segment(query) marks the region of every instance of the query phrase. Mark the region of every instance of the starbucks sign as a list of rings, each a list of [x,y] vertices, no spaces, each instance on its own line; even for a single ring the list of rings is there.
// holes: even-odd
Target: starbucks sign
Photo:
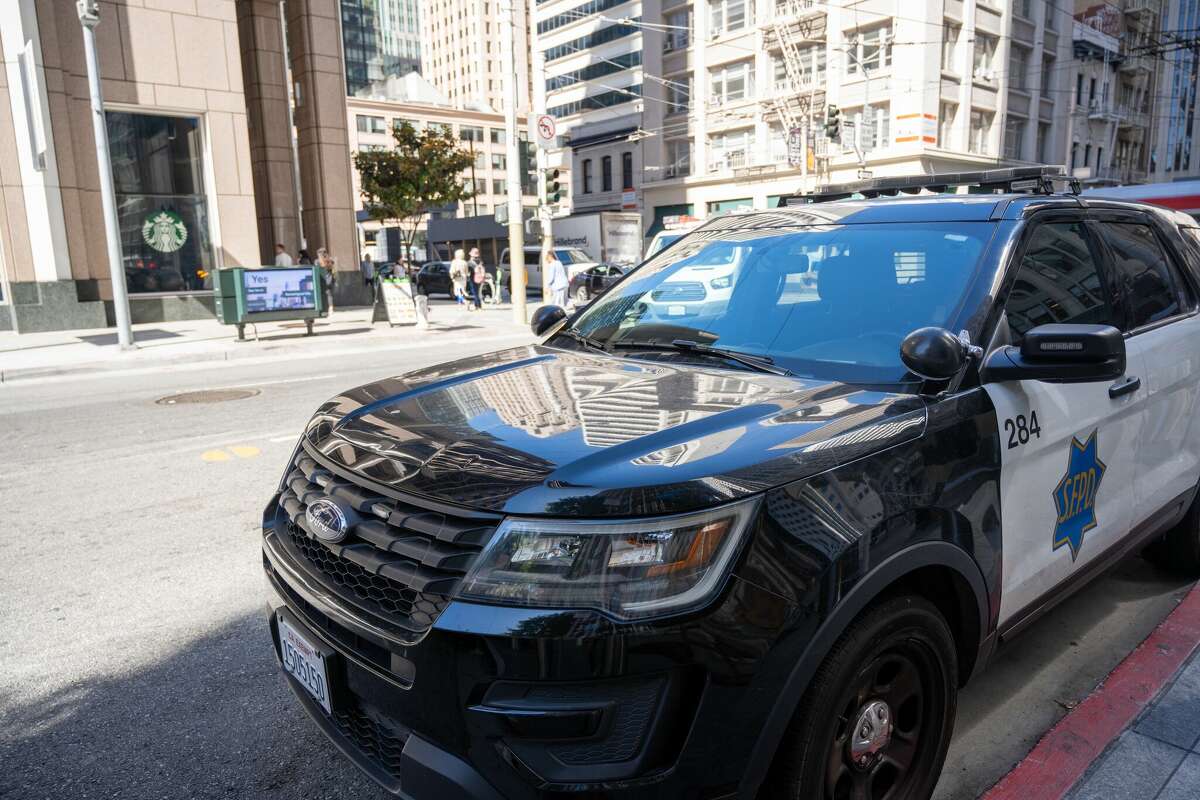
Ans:
[[[186,242],[188,238],[187,228],[179,214],[170,210],[161,210],[149,214],[144,221],[141,230],[143,239],[148,246],[163,253],[171,253],[179,250]]]

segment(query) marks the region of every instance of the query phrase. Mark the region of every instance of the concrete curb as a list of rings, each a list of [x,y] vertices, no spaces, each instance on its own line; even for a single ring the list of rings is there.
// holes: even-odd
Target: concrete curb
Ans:
[[[1172,613],[1128,656],[1114,669],[1088,697],[1055,725],[1017,766],[982,796],[982,800],[1059,800],[1077,783],[1092,763],[1138,716],[1169,682],[1200,644],[1200,588],[1200,583],[1192,588]]]
[[[474,337],[460,337],[392,343],[370,342],[348,347],[332,347],[306,350],[299,346],[278,347],[269,354],[257,349],[203,351],[160,356],[142,353],[128,354],[133,361],[124,361],[125,353],[107,360],[57,366],[20,368],[0,371],[0,384],[15,384],[27,381],[72,377],[108,377],[124,374],[143,374],[164,368],[195,365],[199,368],[223,361],[235,361],[241,364],[267,363],[286,358],[294,360],[337,357],[376,352],[390,352],[465,344],[475,341]],[[510,333],[489,332],[488,340],[499,348],[534,341],[531,333],[514,331]]]

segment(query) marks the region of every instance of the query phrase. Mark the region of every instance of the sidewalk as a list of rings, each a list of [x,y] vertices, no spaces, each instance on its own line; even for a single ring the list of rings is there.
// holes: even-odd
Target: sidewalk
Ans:
[[[212,319],[134,325],[135,351],[121,351],[113,328],[24,334],[0,333],[0,384],[37,378],[160,368],[164,366],[219,361],[307,356],[328,356],[457,344],[486,338],[498,348],[526,343],[534,339],[528,327],[514,323],[510,305],[488,306],[475,313],[450,301],[432,301],[429,330],[418,330],[414,325],[371,324],[372,308],[341,309],[316,322],[314,335],[306,336],[303,320],[262,323],[246,329],[247,341],[237,341],[236,327],[223,325]],[[538,304],[530,302],[530,314]]]
[[[1196,585],[1156,630],[1103,681],[1099,687],[1055,726],[1014,769],[983,796],[983,800],[1190,800],[1200,797],[1200,649],[1200,585]]]

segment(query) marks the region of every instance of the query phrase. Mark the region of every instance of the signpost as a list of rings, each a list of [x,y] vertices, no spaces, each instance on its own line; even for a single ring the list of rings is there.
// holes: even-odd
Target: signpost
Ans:
[[[536,114],[530,114],[528,121],[528,128],[533,134],[534,140],[539,148],[546,150],[554,148],[557,135],[557,126],[554,117],[547,114]]]

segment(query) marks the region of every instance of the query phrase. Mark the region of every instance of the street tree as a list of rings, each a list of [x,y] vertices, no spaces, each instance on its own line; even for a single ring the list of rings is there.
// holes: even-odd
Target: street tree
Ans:
[[[429,210],[448,206],[471,198],[473,188],[464,181],[463,173],[471,167],[473,156],[469,151],[460,147],[449,131],[429,129],[419,131],[406,121],[395,126],[392,133],[395,144],[393,148],[355,152],[352,158],[360,176],[361,193],[367,214],[382,225],[393,223],[399,228],[404,255],[411,253],[421,220]]]

